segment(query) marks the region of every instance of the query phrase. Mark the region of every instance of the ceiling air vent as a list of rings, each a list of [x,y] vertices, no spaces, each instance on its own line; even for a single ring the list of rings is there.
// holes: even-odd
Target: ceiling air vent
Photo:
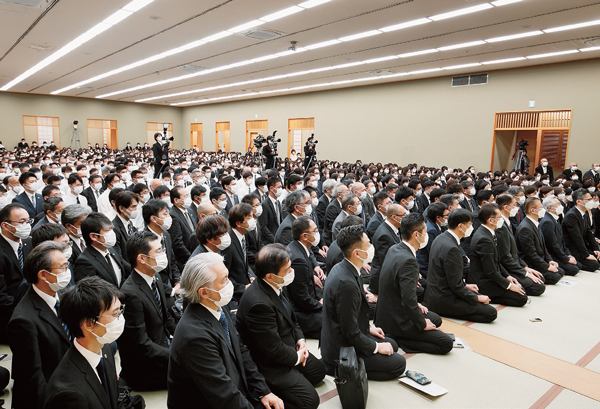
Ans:
[[[452,87],[464,86],[475,85],[483,85],[488,83],[488,74],[487,73],[483,74],[479,74],[459,76],[452,77]]]
[[[369,71],[369,74],[376,76],[384,76],[396,74],[396,72],[385,69],[380,69],[382,70],[377,70]]]
[[[199,66],[198,66],[191,64],[185,64],[177,67],[177,69],[182,70],[188,72],[193,72],[191,73],[202,71],[206,69],[206,68]]]
[[[266,40],[270,40],[281,37],[283,33],[271,30],[255,28],[244,31],[240,32],[238,35],[249,38],[257,40],[265,41]]]

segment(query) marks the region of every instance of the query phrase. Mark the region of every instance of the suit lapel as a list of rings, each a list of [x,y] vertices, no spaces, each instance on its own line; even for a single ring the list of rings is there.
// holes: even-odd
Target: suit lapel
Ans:
[[[7,254],[10,259],[18,270],[21,271],[20,265],[16,255],[12,247],[4,238],[5,237],[0,236],[0,246],[4,252],[6,254]],[[22,239],[22,243],[24,242]]]
[[[346,258],[344,258],[343,263],[345,263],[345,267],[347,271],[352,277],[356,282],[358,286],[360,289],[360,293],[363,300],[367,303],[368,303],[364,289],[361,284],[362,282],[359,275],[355,268],[353,264],[349,262]]]
[[[293,329],[295,326],[290,315],[288,313],[280,297],[278,297],[274,290],[266,283],[262,280],[260,280],[259,285],[261,289],[271,300],[274,304],[278,310],[288,322]],[[283,288],[280,290],[283,291]]]
[[[152,291],[147,284],[147,283],[137,272],[133,272],[133,279],[140,289],[146,296],[151,302],[154,306],[160,317],[161,313],[155,297]],[[161,296],[161,301],[164,307],[164,302]],[[160,297],[160,290],[159,295]]]
[[[89,248],[90,253],[103,267],[107,274],[112,280],[115,285],[117,285],[118,281],[114,273],[109,269],[107,260],[103,257],[99,251],[91,246]]]
[[[70,354],[69,358],[73,363],[82,373],[85,380],[92,389],[104,408],[109,409],[113,408],[96,373],[89,363],[79,352],[75,347],[71,347],[69,354]],[[109,371],[108,367],[105,366],[107,375],[108,375]],[[104,352],[102,350],[103,355],[104,357]]]
[[[28,291],[30,294],[30,298],[34,307],[38,312],[39,317],[43,320],[50,324],[61,336],[65,341],[70,343],[69,339],[58,318],[45,301],[41,299],[37,293],[31,287]]]
[[[220,323],[205,307],[201,305],[197,305],[195,308],[197,314],[209,323],[227,346],[231,354],[235,358],[236,364],[238,359],[238,358],[234,350],[233,345],[233,338],[230,329],[230,338],[232,343],[230,343],[225,333],[223,328]],[[228,324],[231,329],[231,321],[228,320]]]

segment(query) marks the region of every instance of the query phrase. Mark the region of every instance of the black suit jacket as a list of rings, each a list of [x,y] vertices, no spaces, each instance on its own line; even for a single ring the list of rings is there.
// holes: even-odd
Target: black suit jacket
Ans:
[[[508,274],[501,266],[498,259],[499,254],[492,234],[486,227],[482,226],[474,233],[471,243],[470,262],[469,282],[477,285],[481,293],[490,296],[500,296],[505,292],[510,283],[507,278]]]
[[[13,356],[12,378],[15,380],[12,392],[12,405],[16,408],[43,408],[46,385],[52,374],[71,345],[68,336],[56,314],[40,296],[30,287],[26,294],[15,308],[7,330],[7,337]]]
[[[271,199],[268,197],[262,202],[263,212],[259,218],[259,220],[261,227],[261,241],[267,244],[275,242],[275,235],[280,224],[282,220],[277,215],[275,208]]]
[[[549,267],[549,263],[552,259],[546,248],[544,241],[540,234],[540,230],[533,223],[529,218],[525,217],[517,229],[515,236],[520,258],[530,267],[540,272],[546,272]]]
[[[114,357],[110,345],[103,345],[102,354],[105,365],[105,370],[110,397],[110,401],[94,370],[87,361],[73,345],[63,358],[48,382],[46,390],[46,401],[44,409],[117,409],[118,387]]]
[[[425,209],[426,210],[430,203],[424,193],[423,194],[416,196],[416,198],[419,202],[418,205],[419,203],[418,209],[419,213],[424,213]]]
[[[199,222],[199,217],[197,212],[197,208],[196,204],[193,202],[187,210],[191,220],[194,227],[193,232],[192,230],[193,235],[195,233],[195,229],[197,225]],[[192,251],[196,247],[191,248],[191,250],[188,246],[188,250]]]
[[[577,183],[582,181],[582,174],[581,170],[578,169],[574,172],[572,172],[570,168],[567,169],[563,170],[562,174],[563,173],[569,180],[573,180],[572,179],[573,174],[576,174],[578,177]]]
[[[318,217],[319,222],[318,226],[320,234],[323,235],[323,232],[325,224],[325,214],[327,207],[330,203],[329,199],[326,194],[324,194],[320,196],[317,206],[315,210]]]
[[[114,248],[116,250],[118,249],[123,260],[127,260],[127,249],[126,245],[129,235],[126,227],[118,216],[114,216],[116,217],[112,220],[113,226],[113,230],[115,231],[116,239],[116,244]]]
[[[71,239],[69,239],[69,242],[71,246],[72,250],[72,255],[70,259],[69,258],[69,263],[73,266],[75,265],[76,261],[80,255],[82,251],[81,250],[75,242]]]
[[[13,200],[13,203],[18,203],[22,205],[27,211],[31,219],[35,218],[37,214],[43,212],[42,206],[43,204],[43,198],[39,193],[34,193],[35,197],[35,207],[34,205],[25,192],[23,192],[15,197]]]
[[[278,228],[275,235],[275,243],[280,243],[286,246],[293,240],[292,235],[292,226],[293,222],[296,218],[292,214],[288,214]]]
[[[587,258],[594,251],[600,250],[594,238],[594,235],[588,223],[585,221],[580,212],[575,206],[565,214],[565,216],[561,225],[563,232],[565,245],[576,259],[581,260]]]
[[[513,234],[509,229],[511,226],[504,223],[501,228],[495,230],[497,241],[497,247],[500,264],[507,273],[512,276],[524,278],[526,274],[524,267],[528,266],[519,256],[517,245]]]
[[[82,194],[87,200],[88,206],[90,206],[93,211],[96,212],[98,211],[97,202],[97,200],[94,192],[92,187],[91,186],[83,190]]]
[[[124,312],[125,324],[124,332],[118,340],[122,368],[121,375],[133,388],[139,390],[148,384],[161,385],[163,390],[166,386],[167,373],[169,354],[169,344],[167,340],[174,334],[176,325],[166,308],[166,299],[161,280],[157,279],[157,288],[162,306],[160,310],[154,294],[144,279],[137,271],[133,271],[124,283],[121,289],[125,297],[125,308]]]
[[[253,274],[249,267],[247,256],[245,257],[239,240],[233,230],[229,230],[228,233],[231,239],[231,243],[224,255],[224,262],[229,272],[229,279],[233,282],[234,288],[234,297],[235,301],[239,301],[245,289],[245,286],[250,283],[250,278]]]
[[[239,204],[240,202],[238,197],[237,194],[233,194],[233,202],[227,193],[226,196],[227,204],[225,210],[228,213],[233,206]]]
[[[588,175],[593,177],[594,185],[594,186],[598,185],[599,182],[600,184],[600,174],[594,171],[593,173],[591,168],[583,174],[583,177],[589,176]]]
[[[255,267],[256,257],[262,245],[261,240],[261,233],[260,235],[261,228],[259,220],[255,218],[257,225],[256,229],[250,231],[246,233],[247,255],[249,266],[252,271],[255,271]]]
[[[546,174],[550,176],[550,182],[551,184],[554,180],[554,177],[552,168],[551,166],[547,166],[546,168],[546,172],[543,171],[543,167],[541,165],[535,168],[535,173],[539,173],[542,175],[546,175]]]
[[[412,334],[420,334],[426,326],[425,318],[419,307],[416,292],[419,275],[419,266],[410,248],[403,242],[390,247],[382,267],[380,280],[381,284],[381,289],[378,296],[377,307],[375,322],[376,326],[381,327],[386,334],[390,334],[393,338],[406,337]]]
[[[195,233],[189,226],[185,217],[180,209],[173,205],[169,211],[172,218],[172,223],[171,227],[168,231],[173,241],[173,251],[176,257],[180,271],[190,257],[190,253],[188,246],[191,235]]]
[[[437,224],[432,222],[428,220],[426,223],[428,238],[428,242],[426,247],[422,249],[418,249],[416,258],[419,265],[421,275],[425,278],[428,276],[429,260],[432,245],[435,240],[442,232],[441,228]]]
[[[168,231],[163,231],[162,235],[164,243],[165,252],[167,253],[168,261],[168,265],[166,269],[162,270],[159,274],[163,283],[164,290],[167,297],[170,297],[173,289],[173,286],[180,281],[180,270],[177,264],[175,255],[173,250],[173,246],[172,239]]]
[[[556,221],[548,211],[540,221],[539,228],[543,235],[547,250],[553,260],[561,264],[568,264],[570,252],[565,245],[561,226],[557,220]]]
[[[197,408],[202,409],[225,408],[240,408],[253,409],[260,397],[270,393],[268,386],[253,361],[247,348],[240,339],[226,307],[224,309],[231,341],[230,343],[221,324],[202,304],[190,304],[185,310],[174,335],[170,353],[168,375],[168,408]]]
[[[323,360],[327,367],[331,368],[335,367],[335,361],[339,359],[340,347],[354,346],[357,354],[368,357],[374,355],[376,341],[369,337],[369,305],[362,285],[362,281],[355,268],[348,260],[344,259],[331,270],[325,283],[323,302],[323,323],[321,335],[321,352]]]
[[[162,164],[161,163],[162,160],[166,160],[165,167],[168,165],[168,144],[162,144],[157,142],[153,144],[152,149],[154,160],[154,166],[160,168]]]
[[[377,211],[374,215],[370,220],[367,226],[367,230],[366,231],[369,238],[371,240],[379,227],[384,221],[383,217],[379,211]]]
[[[321,313],[323,306],[319,301],[316,290],[313,275],[313,269],[310,257],[306,252],[302,244],[294,240],[287,247],[291,254],[291,266],[294,270],[295,274],[295,279],[287,288],[289,297],[291,301],[299,323],[305,332],[311,332],[317,330],[321,327]]]
[[[378,294],[380,289],[380,274],[387,252],[393,245],[401,242],[400,238],[392,229],[388,224],[384,222],[379,227],[373,236],[372,243],[375,249],[375,254],[371,266],[369,288],[374,294]]]
[[[344,259],[344,256],[341,250],[337,244],[337,241],[333,241],[329,247],[327,254],[326,262],[327,272],[331,271],[333,267]]]
[[[6,328],[17,301],[17,296],[19,287],[24,280],[18,259],[10,244],[0,234],[0,341],[4,340],[6,333]],[[24,261],[32,248],[31,238],[21,240],[23,248]]]
[[[332,233],[333,228],[333,224],[338,216],[342,211],[341,206],[337,198],[333,198],[327,207],[325,212],[324,231],[323,237],[325,245],[329,246],[333,240]]]
[[[130,265],[123,260],[118,250],[114,248],[109,248],[108,250],[115,259],[121,270],[122,277],[121,282],[117,282],[117,278],[109,268],[107,261],[97,249],[90,245],[83,251],[77,260],[74,268],[75,280],[77,282],[85,277],[96,275],[108,282],[109,282],[119,287],[124,283],[130,272]]]
[[[477,311],[478,303],[477,295],[466,288],[463,279],[463,259],[460,246],[450,232],[446,231],[436,238],[431,249],[427,282],[424,298],[424,303],[433,311],[441,314],[456,315],[466,315]]]
[[[261,279],[256,279],[244,294],[240,302],[236,319],[236,328],[243,342],[247,346],[256,365],[269,384],[281,389],[294,386],[300,382],[302,375],[295,367],[298,357],[296,350],[296,342],[304,337],[292,309],[289,314],[281,299],[269,285]]]

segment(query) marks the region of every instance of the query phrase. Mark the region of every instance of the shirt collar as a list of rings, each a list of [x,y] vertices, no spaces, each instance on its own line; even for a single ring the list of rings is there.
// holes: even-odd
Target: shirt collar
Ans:
[[[130,221],[125,220],[120,214],[117,214],[117,216],[121,221],[125,227],[127,227]]]
[[[273,204],[275,208],[278,199],[276,198],[274,198],[269,195],[270,196],[268,196],[272,203],[273,203]]]
[[[488,225],[482,224],[482,226],[486,228],[492,235],[493,236],[495,236],[495,231],[487,226]]]
[[[235,234],[241,245],[244,235],[240,233],[239,233],[237,229],[233,228],[231,229]]]
[[[85,359],[94,370],[99,364],[102,358],[102,354],[97,354],[87,349],[80,344],[76,338],[73,343],[75,347],[78,351]]]
[[[353,263],[348,259],[346,258],[347,261],[355,268],[358,275],[359,277],[360,275],[360,268]]]
[[[203,304],[199,304],[201,305],[209,311],[215,318],[218,322],[220,319],[222,310],[220,307],[216,310],[213,309]]]
[[[403,242],[410,250],[415,258],[416,258],[416,250],[411,244],[406,241],[402,240],[402,244]]]
[[[509,223],[510,223],[510,221],[507,217],[502,214],[502,218],[504,219],[504,224]]]
[[[457,243],[458,244],[460,245],[460,240],[458,236],[452,231],[449,229],[447,230],[451,236],[453,236]]]
[[[105,259],[109,252],[108,250],[100,250],[99,248],[95,247],[94,247]]]
[[[137,269],[134,269],[136,273],[144,279],[150,288],[152,287],[152,284],[155,278],[153,277],[151,277],[141,272]]]
[[[276,296],[280,296],[281,290],[273,285],[263,278],[263,281],[269,285],[275,292],[278,295]]]
[[[19,245],[21,241],[19,238],[18,241],[14,241],[10,239],[1,232],[0,233],[5,240],[9,243],[15,252],[19,251],[18,250]]]
[[[148,230],[154,234],[160,239],[162,240],[163,234],[162,236],[162,232],[159,234],[155,232],[152,228],[148,227]]]
[[[32,287],[33,289],[39,297],[48,304],[52,311],[55,311],[55,306],[57,301],[57,297],[55,296],[53,297],[45,293],[39,289],[36,285],[37,284],[33,284]]]
[[[298,241],[298,242],[304,249],[308,257],[309,256],[310,258],[310,254],[308,249],[302,242]]]
[[[539,225],[539,221],[534,220],[534,219],[529,216],[526,216],[527,218],[533,222],[536,227],[540,226]]]
[[[397,235],[399,231],[397,227],[396,227],[391,223],[389,219],[386,219],[385,222],[388,226],[390,226],[396,235]]]
[[[580,213],[582,217],[586,214],[586,211],[582,211],[576,206],[574,206]]]

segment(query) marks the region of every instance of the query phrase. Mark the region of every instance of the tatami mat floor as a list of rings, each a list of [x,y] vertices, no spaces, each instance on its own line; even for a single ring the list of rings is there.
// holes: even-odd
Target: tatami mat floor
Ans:
[[[424,354],[408,355],[407,368],[419,371],[449,391],[446,395],[432,398],[396,381],[369,383],[369,396],[367,408],[377,409],[414,408],[491,408],[558,409],[563,408],[600,409],[600,399],[594,383],[600,372],[600,328],[594,315],[600,310],[600,273],[582,272],[575,277],[570,277],[571,286],[548,286],[545,295],[532,298],[531,303],[522,308],[499,307],[498,319],[493,324],[474,324],[456,320],[448,321],[441,327],[447,331],[463,332],[467,342],[472,339],[473,349],[456,349],[446,356],[435,356]],[[332,377],[328,377],[317,388],[324,409],[337,409],[341,407]],[[166,391],[143,393],[148,409],[166,409]],[[569,390],[570,383],[560,376],[557,366],[570,373],[582,384]],[[316,356],[320,356],[317,341],[308,340],[309,348]],[[4,407],[9,409],[12,381],[2,398],[6,401]],[[10,348],[0,344],[0,353],[10,353]],[[10,355],[1,365],[11,369]],[[531,318],[541,318],[542,322],[530,322]]]

